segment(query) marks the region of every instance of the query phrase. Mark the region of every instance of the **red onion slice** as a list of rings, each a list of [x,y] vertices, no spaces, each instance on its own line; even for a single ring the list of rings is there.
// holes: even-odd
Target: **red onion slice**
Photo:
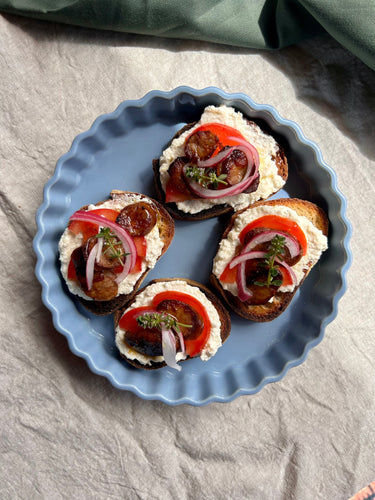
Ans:
[[[230,261],[229,267],[232,268],[239,264],[246,262],[247,260],[261,258],[265,258],[266,253],[257,251],[252,251],[241,254]],[[290,275],[295,286],[297,283],[297,279],[295,274],[292,268],[287,264],[283,261],[275,257],[275,262],[284,267]]]
[[[176,332],[178,336],[180,342],[181,350],[182,353],[185,354],[185,345],[183,336],[181,331],[179,330],[181,329],[175,329]]]
[[[176,359],[176,343],[174,335],[172,331],[173,330],[162,328],[162,348],[164,360],[166,364],[170,367],[175,369],[179,371],[181,370],[181,366],[177,364]]]
[[[98,248],[98,249],[96,257],[96,262],[99,263],[100,261],[101,256],[103,247],[103,238],[98,238],[98,244],[97,242]]]
[[[253,296],[252,292],[248,289],[246,285],[245,262],[250,259],[260,258],[264,258],[266,254],[265,252],[257,252],[249,252],[245,254],[241,254],[233,259],[229,265],[230,269],[238,265],[236,280],[238,292],[238,298],[243,302],[249,299]]]
[[[259,168],[259,163],[260,163],[258,150],[249,142],[240,138],[236,137],[229,137],[228,139],[235,141],[239,142],[237,143],[239,144],[249,148],[253,157],[254,161],[254,162]]]
[[[229,267],[232,268],[238,265],[236,280],[238,291],[238,297],[241,301],[245,301],[252,297],[252,292],[248,289],[246,285],[245,264],[246,261],[252,259],[264,259],[267,252],[251,251],[241,254],[236,257],[230,262]],[[286,269],[289,274],[294,286],[298,284],[297,278],[292,268],[282,260],[275,258],[275,262]]]
[[[253,259],[258,259],[256,258],[264,259],[266,254],[266,252],[256,251],[252,251],[250,252],[244,253],[237,256],[237,257],[233,258],[229,265],[230,270],[231,269],[237,265],[248,260]]]
[[[271,241],[275,236],[281,236],[285,238],[285,246],[289,249],[290,257],[293,258],[300,254],[300,248],[298,242],[291,236],[281,232],[277,231],[269,230],[256,235],[246,244],[241,253],[249,252],[259,244]]]
[[[237,271],[236,280],[238,292],[238,298],[243,302],[249,299],[253,296],[253,293],[247,288],[246,284],[245,263],[243,262],[238,266]]]
[[[251,185],[258,175],[259,165],[259,157],[257,154],[258,161],[255,160],[253,153],[253,149],[256,151],[254,147],[248,143],[246,145],[242,144],[228,149],[229,153],[236,149],[241,151],[246,155],[247,161],[247,168],[243,179],[235,185],[227,188],[216,190],[208,189],[203,187],[198,183],[192,180],[187,176],[185,175],[186,180],[191,190],[201,198],[210,199],[214,199],[240,194]],[[184,173],[187,167],[184,167]],[[217,159],[217,156],[213,157]]]
[[[117,277],[115,281],[120,284],[124,280],[136,263],[137,253],[135,245],[133,240],[127,231],[116,223],[96,214],[90,214],[90,211],[79,210],[70,217],[70,220],[76,220],[90,222],[103,227],[108,227],[112,230],[123,245],[124,253],[128,254],[125,260],[125,264],[121,273]]]
[[[95,244],[92,248],[89,254],[86,264],[86,279],[88,290],[91,290],[93,282],[95,260],[98,253],[98,244]]]
[[[212,167],[216,165],[227,158],[235,148],[236,147],[231,147],[221,151],[216,155],[206,160],[198,160],[197,165],[198,167],[203,168],[207,168]]]

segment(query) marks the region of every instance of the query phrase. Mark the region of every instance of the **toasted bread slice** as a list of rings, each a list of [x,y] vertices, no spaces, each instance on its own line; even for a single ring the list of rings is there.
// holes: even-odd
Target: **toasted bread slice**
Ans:
[[[124,198],[124,206],[126,205],[125,201],[129,195],[134,196],[141,201],[146,200],[156,208],[157,214],[156,224],[159,232],[159,237],[163,244],[161,252],[157,260],[166,252],[173,239],[174,233],[174,223],[172,218],[163,206],[157,201],[145,195],[138,193],[133,193],[128,191],[112,190],[110,194],[109,200],[113,200],[121,203],[121,199]],[[120,294],[110,300],[94,300],[86,299],[76,294],[77,300],[88,310],[93,313],[101,316],[110,314],[130,301],[151,269],[148,266],[138,278],[133,287],[130,293]],[[107,200],[95,204],[99,208]],[[85,205],[82,210],[88,209]]]
[[[156,279],[152,281],[145,287],[138,291],[133,297],[131,301],[126,304],[126,306],[114,312],[114,327],[117,328],[120,319],[124,313],[136,300],[138,296],[152,285],[159,283],[161,285],[173,282],[179,282],[199,289],[203,293],[205,297],[212,305],[215,309],[220,321],[220,331],[221,345],[227,340],[231,330],[231,325],[229,313],[215,294],[203,285],[193,280],[176,278],[169,279]],[[127,362],[136,367],[148,370],[154,370],[166,366],[165,361],[154,361],[150,359],[149,363],[145,364],[135,359],[131,359],[128,357],[120,349],[120,354]],[[189,355],[186,359],[182,359],[181,362],[190,359]],[[118,338],[115,342],[118,343]]]
[[[233,206],[227,203],[218,203],[194,213],[187,212],[179,208],[177,203],[165,203],[165,198],[166,194],[163,188],[160,173],[161,164],[159,159],[153,159],[153,165],[154,179],[158,200],[165,205],[170,214],[176,219],[183,220],[202,220],[218,216],[227,213],[231,213],[236,210]],[[288,162],[284,151],[280,144],[276,143],[276,152],[270,155],[272,161],[276,164],[277,174],[285,183],[288,176]],[[168,146],[169,147],[175,139],[179,138],[183,134],[194,127],[198,122],[194,122],[186,125],[175,134]],[[269,136],[270,134],[264,130],[255,122],[244,117],[247,124],[251,127],[257,128],[261,133]],[[252,195],[252,199],[257,192],[260,192],[255,199],[258,200],[267,198],[275,194],[280,188],[268,193],[266,197],[262,195],[258,187]],[[203,199],[198,199],[197,202],[200,203]],[[260,183],[262,178],[262,174],[260,174]],[[195,200],[191,200],[193,204]]]
[[[314,261],[307,261],[304,269],[302,278],[298,285],[291,291],[282,292],[278,291],[271,301],[261,305],[250,305],[242,301],[236,296],[224,288],[218,277],[212,272],[210,279],[211,283],[234,312],[243,318],[258,322],[265,322],[273,320],[277,317],[287,308],[298,289],[301,285],[315,263]],[[271,207],[288,207],[294,211],[297,215],[306,217],[315,227],[322,232],[324,236],[328,235],[329,222],[327,216],[321,208],[314,204],[305,200],[286,198],[255,203],[251,208],[262,207],[266,206]],[[226,238],[234,226],[237,217],[248,209],[244,209],[233,215],[223,234],[222,239]]]

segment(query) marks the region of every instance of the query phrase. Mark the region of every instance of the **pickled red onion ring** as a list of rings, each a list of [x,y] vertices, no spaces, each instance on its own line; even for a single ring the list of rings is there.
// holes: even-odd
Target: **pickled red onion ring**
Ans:
[[[177,350],[175,337],[171,329],[165,328],[164,323],[161,323],[162,341],[162,350],[164,359],[167,365],[180,371],[181,367],[177,364],[176,359],[176,354]],[[185,355],[185,344],[184,339],[182,333],[179,329],[175,329],[176,332],[180,341],[181,351]],[[135,315],[136,320],[140,316],[147,314],[151,314],[159,313],[155,309],[152,308],[144,310]],[[173,316],[167,313],[161,313],[167,316]]]
[[[229,268],[232,268],[239,264],[246,262],[247,260],[261,258],[265,258],[266,252],[251,251],[239,255],[232,260],[229,265]],[[293,270],[290,266],[280,259],[275,258],[275,262],[284,267],[290,275],[294,285],[298,284],[297,283],[297,279],[295,274]]]
[[[247,288],[246,284],[245,267],[245,262],[248,260],[260,258],[265,258],[266,252],[251,251],[241,254],[233,259],[229,265],[230,269],[238,265],[238,267],[236,279],[238,291],[238,296],[241,301],[245,301],[249,299],[252,295],[251,291]],[[298,285],[297,284],[297,278],[292,268],[282,260],[275,258],[275,262],[286,269],[287,273],[289,274],[294,286]]]
[[[115,222],[109,220],[101,216],[94,214],[90,214],[90,211],[79,210],[70,217],[70,220],[76,220],[90,222],[103,227],[108,227],[112,230],[123,245],[124,253],[128,253],[122,272],[117,277],[115,281],[120,284],[129,273],[136,263],[137,253],[135,245],[133,240],[127,231]]]
[[[257,161],[252,152],[256,150],[251,144],[247,143],[232,147],[228,149],[229,153],[236,149],[241,151],[246,155],[247,161],[247,168],[243,179],[238,183],[230,187],[218,190],[208,189],[203,187],[198,183],[192,180],[185,174],[186,166],[182,169],[185,175],[185,178],[192,192],[202,198],[209,199],[214,199],[240,194],[251,185],[257,177],[259,172],[259,157],[256,153]],[[213,157],[217,159],[217,156]]]
[[[98,248],[98,249],[96,257],[96,262],[99,263],[100,261],[102,251],[103,247],[103,238],[98,238],[98,244],[97,242]]]
[[[256,251],[252,251],[241,254],[236,257],[230,262],[229,267],[231,269],[237,265],[248,260],[253,259],[259,258],[261,259],[265,258],[266,252]]]
[[[231,147],[229,148],[221,151],[216,155],[206,160],[200,160],[197,162],[197,166],[201,168],[208,168],[214,166],[227,158],[230,154],[237,147]]]
[[[250,143],[249,142],[238,137],[229,137],[228,139],[230,140],[237,141],[239,145],[242,145],[249,148],[250,149],[254,159],[254,163],[259,166],[259,162],[260,162],[259,158],[259,154],[257,149]]]
[[[93,282],[94,270],[95,262],[98,252],[99,247],[97,242],[92,248],[89,254],[86,264],[86,279],[88,290],[91,290]]]
[[[229,265],[230,268],[232,268],[239,264],[237,271],[236,280],[238,291],[238,298],[243,302],[249,299],[253,296],[252,292],[248,289],[246,285],[245,262],[250,259],[260,258],[264,258],[266,254],[265,252],[256,252],[255,251],[241,254],[233,259]]]
[[[184,355],[185,353],[185,344],[184,339],[182,333],[179,329],[175,329],[176,332],[180,341],[181,351]]]
[[[238,266],[237,271],[236,279],[238,291],[238,298],[243,302],[244,302],[249,299],[253,296],[253,293],[247,288],[246,284],[245,263],[243,262]]]
[[[241,254],[251,251],[254,248],[259,244],[267,242],[272,240],[276,236],[281,236],[285,238],[285,246],[289,249],[290,257],[293,258],[300,254],[300,247],[296,239],[291,236],[279,231],[273,230],[268,230],[254,236],[245,246],[241,252]]]
[[[171,329],[162,328],[162,350],[165,363],[170,367],[175,369],[179,371],[181,370],[181,366],[177,364],[176,359],[176,341],[173,333]]]

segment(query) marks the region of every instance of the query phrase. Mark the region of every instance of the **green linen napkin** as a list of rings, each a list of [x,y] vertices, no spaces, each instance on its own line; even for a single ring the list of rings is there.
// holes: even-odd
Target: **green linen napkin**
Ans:
[[[94,28],[164,37],[200,40],[243,47],[261,49],[279,49],[326,31],[375,70],[375,2],[367,0],[194,0],[182,2],[178,0],[0,0],[0,11],[53,21]]]

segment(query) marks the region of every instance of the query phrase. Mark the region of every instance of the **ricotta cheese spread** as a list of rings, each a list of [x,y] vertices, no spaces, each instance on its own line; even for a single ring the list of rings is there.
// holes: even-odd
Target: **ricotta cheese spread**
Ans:
[[[172,141],[171,145],[163,152],[160,158],[160,179],[163,190],[166,191],[166,185],[169,179],[168,169],[170,165],[177,157],[184,156],[184,143],[186,138],[196,129],[203,124],[213,122],[227,125],[239,131],[247,141],[251,143],[258,151],[260,163],[259,167],[260,181],[257,190],[252,193],[243,193],[211,200],[203,199],[194,199],[181,202],[177,202],[178,209],[184,212],[193,214],[209,208],[215,205],[227,204],[232,206],[237,211],[261,199],[266,199],[285,185],[284,179],[278,175],[278,169],[276,163],[276,155],[279,150],[277,143],[273,137],[265,133],[254,123],[248,123],[240,112],[224,105],[217,107],[211,105],[205,108],[200,120],[194,126]]]
[[[127,310],[130,310],[138,307],[151,305],[153,297],[159,293],[170,290],[185,293],[190,295],[197,299],[203,305],[207,312],[211,322],[211,328],[210,335],[206,344],[200,355],[201,360],[206,361],[214,355],[222,344],[221,337],[221,324],[219,315],[213,304],[209,301],[204,293],[198,288],[190,285],[183,281],[173,280],[175,281],[160,282],[149,285],[146,289],[137,295],[135,300]],[[116,327],[116,344],[119,350],[123,355],[132,360],[136,360],[142,364],[146,365],[152,362],[160,362],[164,361],[163,356],[148,356],[136,351],[127,344],[124,339],[125,331],[118,326]],[[187,357],[179,351],[176,356],[176,361],[181,361]]]
[[[145,237],[147,244],[147,248],[146,255],[142,263],[141,271],[137,273],[128,274],[124,280],[119,284],[117,296],[123,294],[127,294],[131,293],[140,276],[145,272],[147,268],[153,268],[161,254],[163,249],[164,243],[159,234],[157,223],[153,228]],[[76,235],[66,228],[59,242],[59,252],[60,256],[61,272],[67,284],[69,290],[72,294],[77,295],[87,300],[94,300],[87,296],[75,281],[68,279],[68,268],[71,257],[74,250],[82,245],[83,241],[83,237],[81,233]],[[88,211],[100,208],[107,208],[120,211],[126,206],[136,203],[140,201],[151,203],[148,199],[140,195],[130,193],[126,193],[112,199],[109,199],[98,206],[90,204],[87,209]]]
[[[307,217],[298,215],[292,208],[284,206],[263,206],[250,208],[237,216],[233,226],[225,239],[221,240],[218,251],[213,262],[213,274],[219,279],[227,264],[234,258],[237,246],[239,245],[239,236],[243,228],[252,221],[257,219],[265,215],[276,215],[290,219],[297,223],[306,236],[307,244],[307,253],[292,267],[297,279],[297,286],[303,278],[306,270],[316,263],[319,259],[322,252],[327,249],[327,238]],[[222,287],[237,296],[238,292],[236,283],[221,283]],[[279,292],[290,292],[294,290],[295,285],[286,285],[279,288]]]

